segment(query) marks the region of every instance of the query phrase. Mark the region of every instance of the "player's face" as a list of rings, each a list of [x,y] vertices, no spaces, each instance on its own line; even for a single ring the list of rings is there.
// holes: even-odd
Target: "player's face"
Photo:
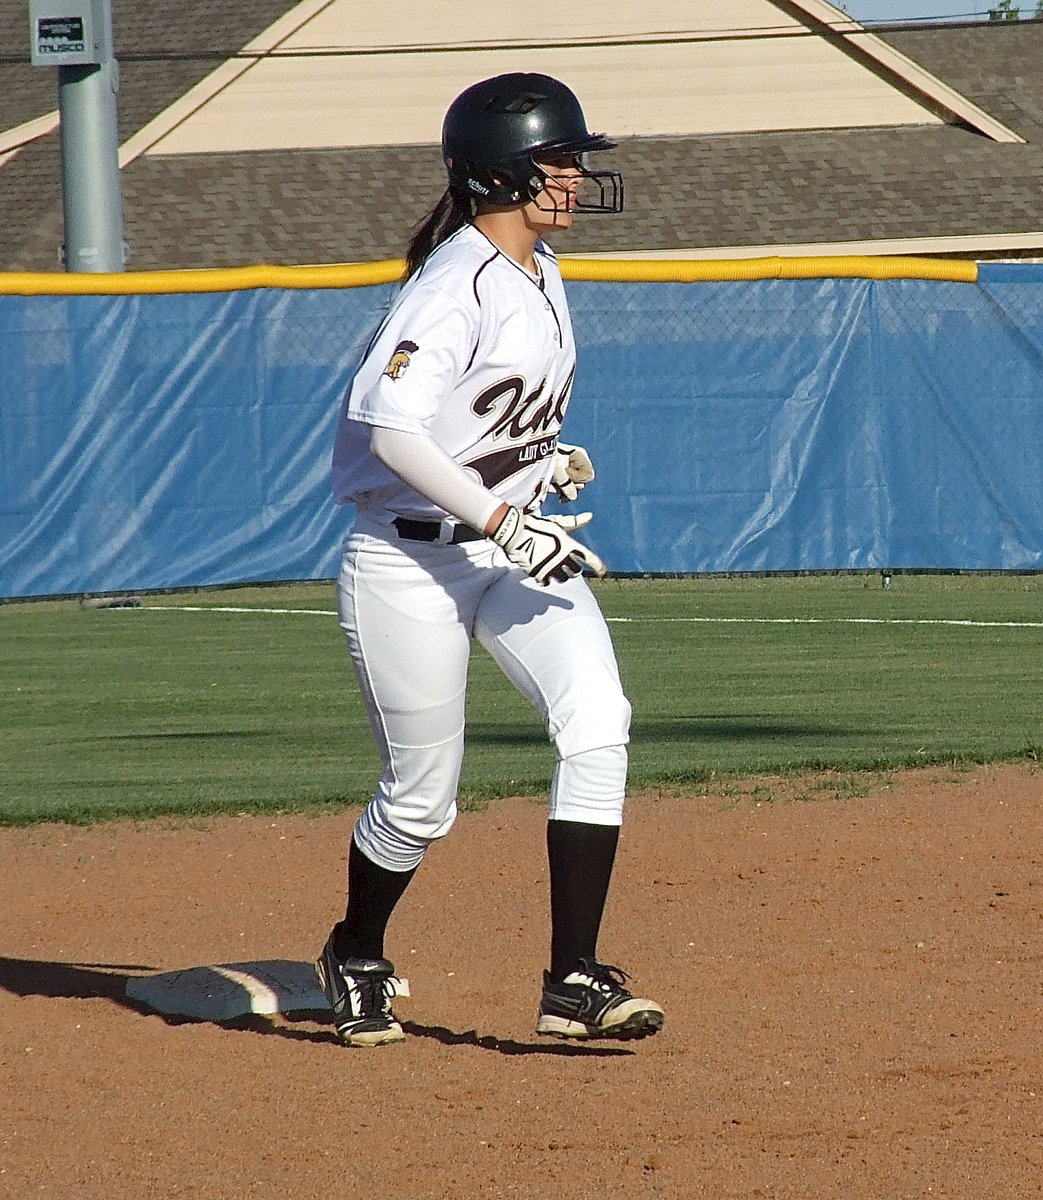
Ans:
[[[577,194],[583,179],[582,163],[576,155],[549,157],[536,163],[547,177],[544,189],[525,208],[526,215],[531,226],[539,230],[567,229],[571,227]]]

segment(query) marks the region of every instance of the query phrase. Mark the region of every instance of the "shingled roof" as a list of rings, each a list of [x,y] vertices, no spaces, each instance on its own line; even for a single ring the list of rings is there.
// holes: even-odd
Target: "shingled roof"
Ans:
[[[623,138],[614,156],[627,181],[627,211],[619,217],[580,221],[560,249],[570,253],[723,251],[786,245],[884,243],[945,236],[971,239],[965,251],[981,258],[989,235],[1025,234],[1016,253],[1043,255],[1043,20],[884,30],[881,38],[1025,139],[1023,143],[994,141],[961,123]],[[133,269],[380,260],[401,255],[410,230],[441,191],[444,178],[437,145],[396,145],[140,156],[123,169],[125,232]],[[215,5],[198,0],[152,0],[116,8],[120,134],[124,142],[211,72],[225,54],[258,36],[290,7],[286,0],[243,0]],[[54,132],[33,139],[0,164],[0,269],[57,271],[62,225],[58,137]],[[28,66],[26,52],[0,57],[4,129],[40,118],[56,106],[55,72]],[[25,14],[0,9],[0,44],[10,49],[28,43]],[[177,53],[153,53],[177,30]]]

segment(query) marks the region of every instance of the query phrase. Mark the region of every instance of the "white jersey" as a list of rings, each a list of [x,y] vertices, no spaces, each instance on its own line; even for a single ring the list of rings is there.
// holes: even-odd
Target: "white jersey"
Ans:
[[[427,435],[500,499],[524,509],[540,502],[549,481],[559,432],[569,399],[575,368],[575,346],[560,271],[552,251],[542,241],[536,244],[537,277],[530,274],[469,223],[441,244],[403,288],[369,346],[350,387],[338,427],[333,457],[333,490],[337,503],[353,503],[384,522],[397,516],[441,520],[447,514],[392,473],[370,450],[370,426]]]

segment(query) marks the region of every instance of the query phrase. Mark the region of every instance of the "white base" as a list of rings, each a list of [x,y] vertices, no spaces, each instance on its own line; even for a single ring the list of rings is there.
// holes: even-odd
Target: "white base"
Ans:
[[[130,979],[126,987],[126,996],[162,1014],[220,1022],[251,1014],[269,1015],[280,1012],[328,1010],[329,1004],[318,983],[313,964],[287,960],[263,961],[197,967]],[[408,980],[394,979],[396,996],[409,996]]]

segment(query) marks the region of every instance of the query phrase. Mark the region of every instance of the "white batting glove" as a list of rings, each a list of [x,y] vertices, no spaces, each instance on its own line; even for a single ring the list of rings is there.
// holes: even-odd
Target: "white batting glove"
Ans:
[[[588,513],[571,516],[538,516],[524,513],[511,505],[490,538],[503,549],[510,561],[524,570],[544,587],[552,580],[563,582],[579,573],[587,566],[600,578],[607,574],[607,568],[598,556],[570,536],[568,531],[573,531],[587,524],[594,514]]]
[[[590,458],[586,450],[581,447],[558,443],[556,450],[554,466],[551,482],[551,488],[562,500],[570,502],[576,500],[579,492],[586,484],[595,478],[595,472]]]

